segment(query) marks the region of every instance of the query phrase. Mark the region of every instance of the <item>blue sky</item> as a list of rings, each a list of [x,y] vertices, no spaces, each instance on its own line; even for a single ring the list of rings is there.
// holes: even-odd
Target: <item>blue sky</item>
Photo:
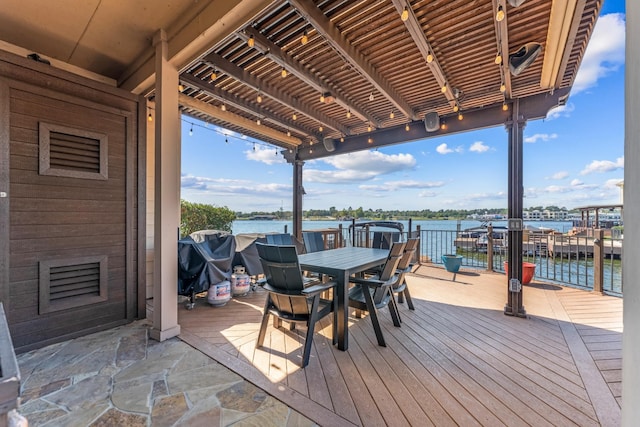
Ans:
[[[524,130],[524,207],[554,205],[571,209],[579,206],[620,203],[620,190],[615,184],[622,181],[624,165],[624,41],[625,29],[624,0],[606,0],[566,106],[553,110],[546,119],[528,122]],[[507,132],[501,127],[420,141],[307,162],[303,169],[303,183],[306,193],[302,209],[355,208],[392,210],[507,208]],[[182,198],[194,202],[208,203],[244,212],[290,210],[292,205],[292,168],[277,152],[275,147],[259,141],[254,141],[184,116],[182,126]]]

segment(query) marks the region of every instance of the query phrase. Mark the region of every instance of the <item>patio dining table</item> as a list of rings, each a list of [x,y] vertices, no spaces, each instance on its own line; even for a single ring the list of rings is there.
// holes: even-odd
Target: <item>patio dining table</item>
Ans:
[[[356,247],[345,247],[336,249],[322,251],[299,255],[299,262],[302,270],[316,272],[331,276],[337,283],[334,296],[337,324],[337,348],[344,351],[348,350],[348,284],[350,275],[359,273],[384,263],[389,253],[388,249],[379,249]]]

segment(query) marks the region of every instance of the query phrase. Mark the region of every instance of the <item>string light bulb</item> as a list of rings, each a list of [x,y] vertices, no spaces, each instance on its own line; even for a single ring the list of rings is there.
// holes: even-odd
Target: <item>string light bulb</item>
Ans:
[[[223,103],[220,108],[221,108],[222,111],[226,111],[226,104]]]
[[[505,13],[503,8],[502,5],[499,5],[497,9],[495,20],[499,22],[503,21],[505,17]]]
[[[347,119],[348,118],[351,118],[351,114],[352,115],[349,109],[346,114]]]
[[[193,136],[193,125],[192,123],[189,131],[189,136]]]
[[[323,132],[323,126],[319,126],[318,130],[320,131],[318,132]]]
[[[409,15],[408,8],[405,6],[401,14],[401,20],[404,22],[408,20]]]
[[[371,124],[368,124],[367,131],[370,132],[372,131],[372,127]]]
[[[301,43],[302,45],[306,45],[308,42],[308,35],[307,30],[304,30],[304,32],[301,38]]]
[[[504,93],[506,90],[506,85],[503,83],[501,83],[500,89],[499,89],[501,93]]]
[[[151,113],[149,111],[148,116],[148,121],[151,122],[153,121],[153,117]]]
[[[178,87],[179,91],[182,92],[185,90],[185,87],[181,82]]]
[[[297,116],[296,113],[293,113],[292,118],[292,120],[296,121],[297,120]]]
[[[408,122],[405,126],[405,130],[408,131],[410,130],[410,127]]]
[[[433,54],[430,51],[427,55],[426,60],[428,64],[429,62],[429,64],[433,62],[434,58]]]
[[[499,52],[495,57],[494,61],[496,65],[500,65],[502,62],[502,57]]]
[[[389,115],[390,120],[391,119],[394,119],[395,117],[395,115],[393,111],[391,111]]]
[[[369,144],[373,143],[373,139],[370,137],[369,136],[367,141]]]
[[[368,99],[370,100],[368,101],[374,101],[375,97],[374,99],[374,95],[373,92],[371,92]]]
[[[344,141],[344,137],[341,136],[340,138],[340,142],[343,143]]]
[[[459,112],[457,117],[459,121],[463,120],[463,114],[460,112]]]
[[[443,121],[440,126],[441,131],[442,130],[446,130],[447,128],[446,122]]]
[[[290,130],[287,130],[287,136],[290,137],[291,137],[291,133]]]
[[[459,107],[457,104],[453,106],[453,110],[454,112],[458,112],[459,111]]]
[[[225,137],[225,143],[228,144],[229,143],[228,138],[229,137]]]
[[[281,77],[283,78],[287,77],[288,73],[286,69],[283,67],[282,66],[281,73]]]
[[[261,121],[259,117],[256,121],[256,123],[259,127],[261,125]]]
[[[441,88],[441,92],[444,93],[448,92],[447,91],[447,84],[445,83]]]
[[[260,92],[258,92],[256,99],[257,102],[259,103],[263,102],[261,101],[263,100]]]
[[[248,38],[247,45],[251,48],[253,48],[255,44],[254,36],[252,35]]]
[[[320,98],[320,102],[323,103],[325,102],[325,98],[324,94],[321,94],[319,100]]]
[[[507,111],[509,108],[508,104],[505,101],[502,106],[502,110],[505,111]]]
[[[253,151],[256,151],[256,146],[254,141],[253,146]]]

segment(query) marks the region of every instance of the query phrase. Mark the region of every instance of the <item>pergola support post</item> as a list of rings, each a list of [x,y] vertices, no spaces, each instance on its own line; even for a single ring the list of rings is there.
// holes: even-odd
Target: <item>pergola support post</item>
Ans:
[[[519,317],[527,317],[523,304],[522,271],[522,246],[523,238],[522,221],[524,188],[523,187],[523,130],[527,122],[520,113],[520,104],[517,98],[512,105],[512,118],[507,125],[508,135],[508,208],[509,227],[508,234],[508,262],[509,268],[507,286],[508,294],[507,302],[504,309],[504,314]],[[512,286],[514,278],[519,286]]]
[[[293,207],[292,211],[293,219],[293,234],[298,240],[302,241],[302,198],[304,191],[302,184],[303,173],[303,168],[304,162],[296,159],[293,163]]]
[[[180,202],[181,137],[180,132],[181,122],[178,104],[178,70],[168,62],[168,46],[166,33],[161,29],[154,37],[156,77],[156,101],[154,190],[155,199],[154,238],[154,254],[153,327],[150,332],[151,338],[161,341],[177,336],[180,332],[178,321],[177,287],[178,269],[176,258],[179,235]]]

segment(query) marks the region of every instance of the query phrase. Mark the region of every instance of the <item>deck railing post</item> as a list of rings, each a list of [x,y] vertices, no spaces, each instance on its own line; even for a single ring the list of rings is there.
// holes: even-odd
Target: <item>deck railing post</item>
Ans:
[[[420,264],[422,260],[421,255],[422,238],[421,233],[421,227],[418,223],[418,225],[416,225],[416,233],[418,238],[420,239],[418,245],[416,249],[417,263]]]
[[[604,271],[604,253],[605,255],[604,246],[604,230],[600,229],[594,229],[593,253],[594,279],[593,288],[593,292],[603,293]]]
[[[494,270],[493,265],[493,228],[490,224],[487,228],[487,270],[492,272]]]

